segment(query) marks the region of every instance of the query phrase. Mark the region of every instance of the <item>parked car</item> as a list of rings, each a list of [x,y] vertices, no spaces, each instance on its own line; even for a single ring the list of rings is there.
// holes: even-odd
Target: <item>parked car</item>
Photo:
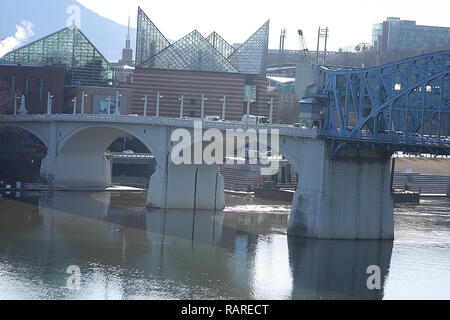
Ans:
[[[206,116],[205,119],[205,121],[216,122],[220,122],[222,121],[221,117],[217,116]]]
[[[270,122],[269,118],[261,116],[249,115],[244,115],[241,121],[241,122],[250,124],[254,125],[261,124],[269,124]]]

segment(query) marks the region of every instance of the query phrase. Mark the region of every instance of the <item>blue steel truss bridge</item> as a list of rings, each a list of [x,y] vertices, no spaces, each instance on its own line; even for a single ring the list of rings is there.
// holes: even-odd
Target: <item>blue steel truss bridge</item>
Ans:
[[[315,97],[325,105],[324,123],[321,132],[321,137],[331,141],[332,157],[336,157],[344,147],[353,147],[359,150],[360,147],[377,149],[386,152],[387,157],[398,151],[415,154],[450,155],[450,81],[449,77],[450,67],[450,51],[441,51],[390,63],[372,68],[363,69],[321,66],[319,70],[323,85]]]

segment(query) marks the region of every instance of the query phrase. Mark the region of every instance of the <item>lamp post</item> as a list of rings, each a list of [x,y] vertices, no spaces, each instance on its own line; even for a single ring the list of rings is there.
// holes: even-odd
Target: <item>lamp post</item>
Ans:
[[[246,121],[246,125],[248,125],[249,117],[250,113],[250,109],[251,103],[250,98],[247,102],[247,114]]]
[[[183,119],[184,111],[184,95],[182,95],[180,99],[179,97],[179,101],[181,101],[180,108],[180,119]]]
[[[157,98],[156,113],[156,117],[159,118],[160,116],[160,99],[164,98],[163,97],[162,95],[161,97],[159,90],[157,93]]]
[[[74,102],[73,107],[73,115],[76,115],[77,102],[77,98],[76,95],[72,101]]]
[[[273,106],[274,100],[272,97],[269,103],[270,103],[270,109],[269,116],[270,124],[273,124]]]
[[[17,102],[18,98],[17,93],[15,93],[14,98],[14,115],[17,115]]]
[[[205,101],[207,101],[207,98],[205,98],[205,94],[202,94],[201,112],[201,119],[203,120],[205,116]]]
[[[81,114],[85,114],[85,97],[87,97],[87,93],[86,95],[85,91],[82,91],[82,95],[81,108]]]
[[[222,121],[225,121],[226,113],[226,96],[224,96],[223,99],[220,100],[223,102],[222,117]]]
[[[110,115],[111,113],[111,97],[110,95],[107,99],[108,103],[107,110],[107,114]]]
[[[52,99],[54,96],[50,93],[52,92],[48,92],[47,109],[47,114],[50,115],[52,114]]]
[[[147,117],[148,101],[148,95],[145,95],[144,100],[144,117]]]
[[[119,95],[119,90],[116,90],[116,102],[115,111],[115,115],[120,115],[119,107],[120,101],[120,96],[122,95]]]

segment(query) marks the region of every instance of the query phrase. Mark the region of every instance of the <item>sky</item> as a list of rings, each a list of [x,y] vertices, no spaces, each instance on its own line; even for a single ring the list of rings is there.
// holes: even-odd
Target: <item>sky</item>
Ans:
[[[371,43],[372,24],[382,22],[387,17],[399,17],[405,20],[416,20],[417,24],[450,27],[448,15],[450,11],[450,0],[374,0],[370,1],[354,0],[236,0],[120,0],[76,0],[81,4],[105,17],[127,26],[129,13],[132,26],[136,26],[137,7],[140,6],[168,39],[177,40],[195,29],[205,36],[209,35],[212,31],[216,31],[230,43],[242,43],[270,18],[271,30],[269,48],[278,48],[281,29],[287,28],[286,49],[299,49],[300,45],[297,30],[302,29],[309,49],[315,49],[317,45],[317,33],[319,27],[329,27],[328,49],[333,50],[354,48],[358,43]]]

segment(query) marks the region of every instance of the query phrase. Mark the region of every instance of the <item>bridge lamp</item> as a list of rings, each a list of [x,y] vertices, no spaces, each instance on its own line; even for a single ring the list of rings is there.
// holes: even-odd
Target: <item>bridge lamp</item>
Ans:
[[[226,96],[225,96],[219,100],[223,103],[222,116],[222,121],[225,121],[226,111]]]
[[[112,100],[111,96],[110,96],[106,98],[107,103],[108,101],[107,114],[110,115],[111,113],[111,104]]]
[[[117,94],[116,97],[115,115],[120,115],[120,109],[119,111],[120,104],[120,100],[123,95],[121,94]]]
[[[82,91],[81,98],[81,114],[84,114],[85,112],[85,98],[89,96],[87,95],[89,94],[85,93],[85,91]]]
[[[271,125],[273,122],[273,103],[274,99],[272,97],[271,100],[267,102],[269,106],[269,119]]]
[[[205,102],[209,99],[205,97],[205,94],[202,94],[201,107],[201,119],[204,119],[205,115]]]
[[[156,112],[156,117],[159,118],[160,114],[160,100],[164,98],[164,96],[160,95],[160,94],[159,90],[157,93],[157,97]]]
[[[180,105],[180,119],[182,119],[184,114],[184,95],[181,95],[178,100],[179,100],[181,104]]]
[[[77,102],[77,98],[76,96],[72,99],[73,105],[73,115],[77,114],[76,113]]]
[[[148,95],[146,95],[141,99],[144,100],[144,117],[147,117],[148,101]]]

